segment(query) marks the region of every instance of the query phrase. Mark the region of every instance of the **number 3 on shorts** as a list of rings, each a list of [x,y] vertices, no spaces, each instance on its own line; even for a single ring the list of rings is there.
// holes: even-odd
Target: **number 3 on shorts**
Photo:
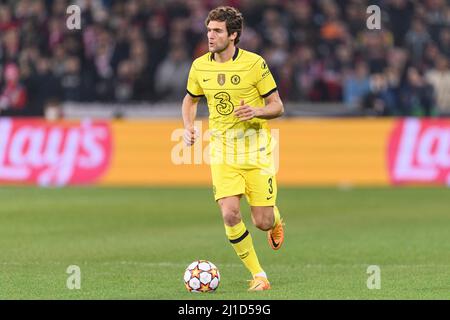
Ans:
[[[268,190],[270,194],[273,194],[273,184],[272,186],[273,180],[271,176],[268,180],[269,188],[269,190]]]

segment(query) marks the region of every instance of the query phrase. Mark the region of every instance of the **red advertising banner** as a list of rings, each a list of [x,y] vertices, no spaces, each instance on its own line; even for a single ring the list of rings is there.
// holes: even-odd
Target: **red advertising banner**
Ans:
[[[112,149],[112,133],[108,122],[91,121],[77,122],[61,122],[55,123],[38,120],[0,118],[0,183],[29,184],[45,186],[61,186],[71,184],[84,184],[95,183],[107,170],[110,162]]]
[[[429,184],[450,185],[450,120],[440,119],[433,119],[421,120],[413,118],[407,118],[397,122],[392,132],[389,143],[388,154],[388,165],[390,178],[393,184]]]
[[[22,119],[0,118],[0,184],[22,184],[46,186],[93,184],[104,186],[162,186],[211,185],[211,174],[207,158],[209,143],[206,135],[192,147],[186,147],[182,140],[182,124],[177,120],[113,121],[73,121],[49,122],[38,119]],[[272,129],[278,130],[279,155],[280,163],[277,178],[279,185],[290,186],[312,186],[353,185],[357,186],[428,184],[435,185],[450,185],[450,119],[351,119],[285,119],[272,122]],[[203,118],[204,128],[204,134],[207,129],[207,121]]]

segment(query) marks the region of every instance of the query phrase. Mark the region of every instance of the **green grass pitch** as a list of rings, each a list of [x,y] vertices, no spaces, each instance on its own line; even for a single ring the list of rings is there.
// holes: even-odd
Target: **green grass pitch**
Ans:
[[[226,239],[220,213],[209,188],[72,188],[52,189],[1,187],[0,192],[0,299],[450,299],[450,190],[443,188],[362,188],[343,190],[332,188],[279,188],[278,204],[286,223],[285,245],[276,253],[268,247],[265,234],[252,225],[246,200],[242,199],[244,221],[252,234],[259,258],[272,283],[272,290],[258,293],[247,293],[247,281],[250,277]],[[195,259],[208,259],[218,266],[222,279],[217,292],[210,294],[192,294],[185,290],[182,279],[186,266]],[[69,275],[65,271],[70,264],[81,268],[81,290],[70,290],[65,286]],[[367,267],[375,264],[381,269],[381,289],[368,290],[367,285]]]

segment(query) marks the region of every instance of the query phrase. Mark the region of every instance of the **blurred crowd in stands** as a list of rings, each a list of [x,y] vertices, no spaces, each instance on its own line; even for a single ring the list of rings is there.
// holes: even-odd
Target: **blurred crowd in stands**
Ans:
[[[342,102],[347,110],[358,110],[368,114],[402,116],[408,115],[429,116],[450,113],[450,0],[351,0],[345,1],[331,0],[132,0],[0,0],[0,115],[43,115],[44,108],[57,106],[66,101],[87,102],[95,101],[113,103],[174,101],[180,103],[185,93],[187,76],[193,59],[208,51],[204,21],[210,9],[220,5],[233,5],[244,14],[245,26],[239,47],[261,54],[266,60],[277,82],[281,97],[286,102]],[[82,10],[81,30],[69,30],[66,25],[68,5],[77,4]],[[366,25],[368,6],[374,4],[381,8],[381,30],[369,30]]]

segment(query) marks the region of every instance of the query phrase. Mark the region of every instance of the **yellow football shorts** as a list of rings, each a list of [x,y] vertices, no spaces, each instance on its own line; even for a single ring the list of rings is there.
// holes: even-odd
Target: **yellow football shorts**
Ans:
[[[274,206],[276,202],[277,192],[277,187],[274,162],[271,153],[268,157],[269,161],[239,164],[240,163],[211,163],[211,168],[214,197],[216,201],[222,198],[237,195],[245,195],[250,206]]]

